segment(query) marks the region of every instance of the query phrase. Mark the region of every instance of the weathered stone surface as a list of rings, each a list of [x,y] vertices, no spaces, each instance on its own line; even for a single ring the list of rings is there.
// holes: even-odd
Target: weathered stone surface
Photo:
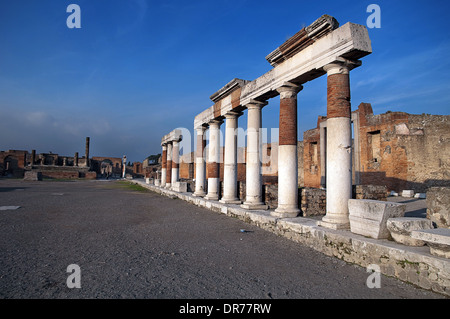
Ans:
[[[172,186],[172,190],[176,191],[177,192],[183,193],[187,192],[187,183],[185,182],[175,182]]]
[[[42,173],[37,171],[25,171],[24,178],[24,180],[29,181],[41,181],[42,179]]]
[[[443,227],[450,228],[450,187],[433,187],[428,190],[426,194],[427,200],[427,218],[435,222],[438,227]]]
[[[450,228],[435,228],[437,229],[426,230],[422,230],[412,231],[411,235],[413,238],[425,241],[430,248],[430,253],[433,255],[446,258],[450,258]]]
[[[396,242],[406,245],[411,246],[421,246],[425,245],[425,242],[421,240],[415,239],[411,237],[411,232],[415,230],[433,229],[434,228],[431,221],[427,219],[423,218],[401,217],[397,218],[391,218],[387,220],[387,229],[389,230],[392,237]]]
[[[349,211],[350,227],[351,232],[365,236],[371,237],[377,239],[388,239],[390,234],[386,226],[388,218],[403,217],[407,206],[404,204],[372,200],[366,200],[350,199],[348,202]]]
[[[414,191],[412,190],[403,190],[402,193],[402,197],[405,197],[410,198],[414,197]]]

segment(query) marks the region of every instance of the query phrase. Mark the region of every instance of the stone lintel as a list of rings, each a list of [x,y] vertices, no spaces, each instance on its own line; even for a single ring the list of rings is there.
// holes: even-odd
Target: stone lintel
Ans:
[[[372,52],[371,43],[366,26],[351,23],[350,22],[324,35],[311,44],[288,58],[285,63],[279,64],[267,72],[256,79],[245,83],[240,89],[239,105],[245,106],[252,100],[267,100],[278,95],[276,90],[286,82],[292,82],[298,84],[302,84],[312,80],[325,74],[323,67],[331,63],[342,63],[349,69],[355,68],[362,63],[358,60]],[[233,109],[234,104],[228,101],[229,95],[224,97],[212,106],[206,109],[195,117],[194,122],[194,129],[217,117],[217,115]],[[233,90],[233,94],[237,93]]]
[[[180,129],[176,129],[167,134],[164,136],[163,137],[161,141],[161,146],[175,141],[176,142],[180,142],[182,139],[182,133]]]
[[[323,15],[309,26],[305,28],[303,28],[287,40],[282,45],[266,56],[266,60],[274,67],[290,58],[312,44],[318,39],[329,33],[335,29],[338,28],[339,24],[336,19],[328,15]]]
[[[212,95],[211,94],[210,98],[213,102],[217,102],[221,99],[227,96],[237,89],[237,88],[242,87],[249,81],[236,78],[232,80],[219,90]]]

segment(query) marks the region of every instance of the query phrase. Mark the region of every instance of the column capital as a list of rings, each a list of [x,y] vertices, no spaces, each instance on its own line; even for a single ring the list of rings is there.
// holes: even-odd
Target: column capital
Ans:
[[[230,111],[228,112],[224,115],[226,119],[234,119],[244,114],[242,112]]]
[[[339,62],[336,62],[325,65],[323,68],[325,72],[326,70],[328,76],[335,74],[349,74],[350,68],[343,63]]]
[[[194,129],[198,132],[196,133],[200,133],[203,134],[207,129],[207,127],[202,125],[202,126],[197,127]]]
[[[267,105],[269,103],[266,101],[260,101],[253,99],[252,99],[244,106],[248,109],[255,108],[261,108]]]
[[[208,122],[210,123],[208,123],[210,127],[211,129],[211,127],[214,128],[219,128],[220,126],[223,122],[224,121],[215,119],[210,121]]]
[[[303,88],[303,86],[301,85],[297,85],[290,82],[285,82],[279,87],[275,90],[280,94],[280,98],[282,99],[287,98],[292,98],[296,96],[298,92],[300,92]]]
[[[162,144],[162,150],[167,150],[167,144]]]
[[[351,60],[340,57],[338,57],[336,61],[328,64],[323,67],[323,70],[326,71],[328,76],[334,74],[348,74],[350,70],[351,70],[362,65],[362,62],[359,60]]]

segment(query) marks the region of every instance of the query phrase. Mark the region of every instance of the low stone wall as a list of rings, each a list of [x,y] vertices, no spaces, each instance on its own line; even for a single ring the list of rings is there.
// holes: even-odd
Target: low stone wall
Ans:
[[[326,190],[317,188],[311,188],[307,187],[301,189],[300,200],[300,207],[303,216],[318,216],[326,214]]]
[[[450,187],[433,187],[428,190],[426,194],[427,210],[427,218],[434,222],[439,227],[450,228]]]
[[[386,201],[387,199],[388,194],[388,190],[386,186],[370,185],[356,185],[355,190],[355,198],[358,199],[366,199],[375,200]]]

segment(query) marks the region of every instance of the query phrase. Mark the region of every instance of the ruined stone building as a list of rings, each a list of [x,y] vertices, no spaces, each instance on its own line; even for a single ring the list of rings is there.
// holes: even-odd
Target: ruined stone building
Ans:
[[[399,193],[403,190],[413,190],[417,193],[424,193],[429,188],[435,186],[450,186],[450,128],[449,124],[450,116],[425,114],[417,115],[400,112],[390,112],[374,115],[371,104],[361,103],[356,111],[352,111],[353,133],[352,161],[353,173],[352,180],[354,185],[371,185],[386,186],[387,190]],[[326,171],[326,117],[320,115],[316,128],[304,132],[304,155],[303,159],[304,171],[304,187],[326,187],[325,179]]]
[[[309,26],[302,29],[265,57],[274,68],[252,81],[235,78],[209,97],[214,104],[198,114],[194,120],[197,150],[193,153],[180,156],[179,145],[182,137],[176,129],[161,139],[162,155],[160,186],[180,191],[180,181],[189,183],[187,189],[197,196],[223,203],[241,204],[242,209],[254,210],[276,208],[269,213],[276,217],[295,217],[300,213],[307,214],[313,205],[319,213],[325,214],[320,226],[336,229],[348,228],[348,198],[386,199],[388,192],[409,189],[421,192],[434,185],[448,185],[448,116],[418,115],[396,112],[374,115],[370,104],[363,103],[352,112],[350,102],[350,71],[362,65],[360,59],[372,52],[370,40],[364,26],[348,23],[340,27],[334,18],[324,15]],[[319,116],[316,128],[305,132],[301,142],[297,135],[297,95],[302,93],[303,84],[323,75],[327,75],[327,115]],[[268,104],[267,99],[280,96],[279,142],[262,145],[260,138],[263,108]],[[246,148],[237,147],[238,118],[247,111]],[[220,126],[225,124],[224,145],[220,144]],[[205,142],[208,131],[208,148]]]
[[[75,152],[74,156],[64,156],[51,152],[38,154],[33,149],[30,154],[28,151],[18,150],[0,151],[0,176],[6,176],[20,178],[24,177],[28,179],[55,178],[60,179],[76,179],[80,178],[93,179],[104,176],[108,171],[111,177],[121,177],[121,173],[123,168],[122,162],[122,158],[108,157],[89,157],[90,145],[90,138],[86,137],[85,155],[80,157],[78,152]]]

